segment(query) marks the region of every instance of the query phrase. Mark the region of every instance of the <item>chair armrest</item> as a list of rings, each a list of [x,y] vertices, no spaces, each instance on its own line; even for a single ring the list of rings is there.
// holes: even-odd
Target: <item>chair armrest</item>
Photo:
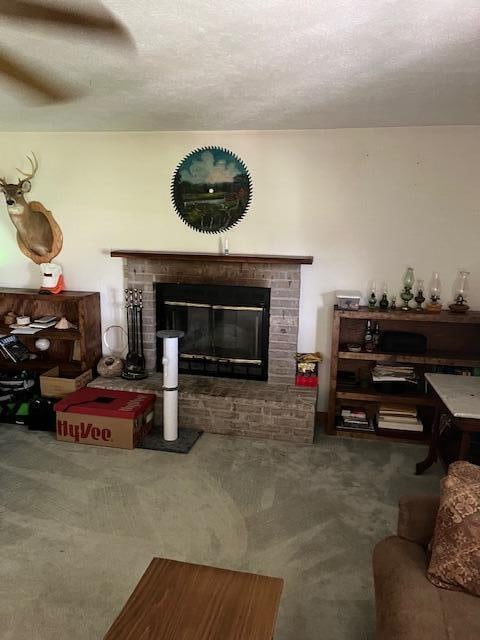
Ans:
[[[373,555],[373,564],[376,610],[376,640],[443,640],[454,639],[448,632],[442,609],[441,589],[435,587],[427,580],[426,573],[428,561],[424,548],[415,543],[393,535],[376,544]],[[460,636],[455,636],[455,640],[459,640]]]
[[[428,495],[417,495],[415,496],[404,496],[400,498],[399,503],[398,526],[398,536],[405,539],[419,544],[425,546],[429,543],[433,535],[437,513],[439,505],[439,497]]]

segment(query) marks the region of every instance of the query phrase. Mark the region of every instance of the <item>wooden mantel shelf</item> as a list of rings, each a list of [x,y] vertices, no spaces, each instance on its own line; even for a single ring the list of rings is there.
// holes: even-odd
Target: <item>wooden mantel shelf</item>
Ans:
[[[113,257],[119,257],[127,259],[169,260],[184,261],[202,261],[217,262],[250,263],[277,264],[313,264],[313,256],[292,256],[249,254],[230,254],[226,255],[218,253],[182,252],[167,252],[145,251],[123,250],[113,250],[110,255]]]

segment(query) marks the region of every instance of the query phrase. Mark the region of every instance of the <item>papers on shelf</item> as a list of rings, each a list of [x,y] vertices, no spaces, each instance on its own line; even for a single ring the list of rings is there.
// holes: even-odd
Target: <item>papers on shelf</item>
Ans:
[[[385,365],[377,364],[372,371],[372,378],[373,382],[397,382],[417,384],[418,380],[415,373],[414,367],[410,366],[392,365]]]
[[[42,323],[38,321],[35,321],[30,324],[30,327],[41,329],[49,328],[55,326],[56,322],[56,320],[55,320],[48,322],[44,322]]]
[[[30,326],[25,326],[23,327],[18,327],[11,331],[11,334],[20,334],[29,335],[34,334],[41,330],[41,328],[38,328]]]
[[[29,335],[34,334],[43,329],[54,327],[58,319],[54,316],[45,316],[33,321],[27,325],[12,324],[9,328],[11,334],[20,334]]]

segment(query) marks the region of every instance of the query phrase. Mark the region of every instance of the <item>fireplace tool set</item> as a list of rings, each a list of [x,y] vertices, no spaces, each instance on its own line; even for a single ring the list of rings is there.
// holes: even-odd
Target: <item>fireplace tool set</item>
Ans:
[[[125,305],[127,316],[128,352],[125,361],[124,371],[122,373],[122,377],[129,380],[137,380],[146,378],[147,374],[145,368],[145,363],[143,341],[143,289],[132,288],[134,289],[125,289]]]

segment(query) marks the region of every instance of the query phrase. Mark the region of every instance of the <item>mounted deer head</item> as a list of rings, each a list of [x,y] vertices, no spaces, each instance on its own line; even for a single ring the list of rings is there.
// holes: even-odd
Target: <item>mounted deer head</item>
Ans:
[[[30,174],[16,168],[22,176],[16,184],[7,182],[5,178],[0,178],[0,189],[5,196],[9,216],[17,230],[17,241],[22,252],[38,264],[49,262],[61,251],[63,240],[61,231],[50,212],[39,203],[26,201],[25,196],[31,189],[31,181],[38,171],[38,162],[36,156],[32,153],[33,159],[28,156],[31,167]]]
[[[23,179],[19,179],[17,184],[11,184],[6,182],[5,178],[0,178],[0,187],[5,196],[8,209],[10,215],[21,215],[24,211],[24,209],[27,204],[23,195],[31,190],[31,180],[35,175],[38,169],[38,161],[33,153],[33,160],[29,157],[28,157],[32,170],[29,174],[25,173],[17,168],[17,169],[24,177]]]

